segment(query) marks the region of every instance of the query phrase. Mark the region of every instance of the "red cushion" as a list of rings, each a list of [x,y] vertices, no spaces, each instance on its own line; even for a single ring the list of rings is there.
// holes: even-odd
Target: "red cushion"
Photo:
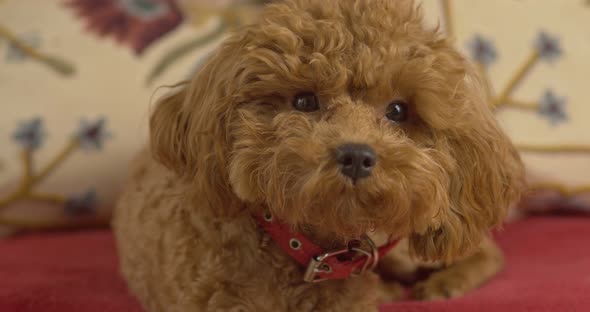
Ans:
[[[537,217],[508,225],[498,238],[507,254],[507,268],[503,273],[488,284],[460,299],[435,302],[398,302],[382,306],[383,311],[590,311],[590,219],[569,217]],[[0,241],[0,311],[17,312],[25,311],[63,312],[94,311],[98,312],[119,311],[141,311],[139,305],[128,293],[117,272],[115,252],[112,235],[107,231],[89,231],[73,233],[58,233],[26,236]]]

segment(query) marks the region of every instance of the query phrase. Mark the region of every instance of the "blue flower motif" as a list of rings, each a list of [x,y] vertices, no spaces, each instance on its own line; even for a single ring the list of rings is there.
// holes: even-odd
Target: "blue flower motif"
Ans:
[[[43,122],[41,118],[37,117],[27,121],[20,122],[18,128],[13,134],[13,140],[22,145],[23,148],[27,150],[35,150],[39,148],[42,144],[46,136],[46,134],[43,126]]]
[[[490,65],[496,61],[498,54],[496,49],[492,41],[478,34],[477,34],[468,42],[467,47],[469,50],[472,58],[478,62],[486,66]]]
[[[106,120],[102,117],[93,122],[90,122],[84,119],[81,120],[79,129],[76,134],[76,136],[79,140],[80,144],[83,149],[102,149],[103,141],[111,136],[105,129]]]
[[[549,119],[552,124],[556,124],[563,121],[566,121],[568,118],[567,114],[565,110],[566,102],[566,98],[556,96],[552,90],[546,90],[540,100],[539,104],[539,108],[538,112],[542,115]]]
[[[84,216],[93,215],[96,211],[97,206],[98,202],[98,197],[94,189],[91,189],[83,193],[73,196],[66,201],[65,205],[64,210],[67,215],[74,216]]]
[[[145,20],[151,20],[159,18],[169,13],[171,10],[169,6],[165,1],[155,0],[120,0],[119,5],[129,14],[140,19]]]
[[[562,52],[559,40],[556,36],[552,36],[547,33],[543,31],[540,32],[535,41],[535,47],[540,57],[549,61],[552,61],[560,56],[561,56]]]
[[[27,56],[23,51],[16,46],[12,44],[8,44],[6,49],[6,53],[5,57],[7,61],[15,62],[19,62],[25,60]],[[20,36],[19,40],[24,43],[35,49],[39,48],[41,41],[39,36],[35,33],[24,34]]]

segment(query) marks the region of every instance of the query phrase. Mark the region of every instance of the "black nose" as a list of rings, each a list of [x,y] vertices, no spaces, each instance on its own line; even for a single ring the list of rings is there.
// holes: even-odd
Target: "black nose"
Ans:
[[[353,181],[370,176],[372,170],[376,163],[376,155],[374,151],[370,146],[363,144],[345,144],[338,147],[336,151],[336,160],[341,166],[341,172],[353,180]]]

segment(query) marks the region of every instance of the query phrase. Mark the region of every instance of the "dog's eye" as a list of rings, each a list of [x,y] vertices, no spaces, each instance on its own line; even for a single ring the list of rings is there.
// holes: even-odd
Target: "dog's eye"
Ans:
[[[396,122],[402,122],[407,120],[409,116],[408,110],[408,106],[406,102],[402,100],[396,100],[389,104],[389,105],[387,109],[386,117],[390,120]]]
[[[294,97],[293,104],[294,108],[300,111],[305,112],[313,112],[319,110],[319,102],[316,95],[311,92],[306,92],[298,94]]]

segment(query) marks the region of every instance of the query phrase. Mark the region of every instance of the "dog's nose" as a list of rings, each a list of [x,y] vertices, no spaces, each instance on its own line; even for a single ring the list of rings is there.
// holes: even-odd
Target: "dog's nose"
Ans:
[[[373,149],[369,146],[365,144],[346,144],[339,146],[336,150],[336,160],[341,166],[341,172],[356,182],[356,180],[370,176],[372,170],[376,163],[376,155]]]

